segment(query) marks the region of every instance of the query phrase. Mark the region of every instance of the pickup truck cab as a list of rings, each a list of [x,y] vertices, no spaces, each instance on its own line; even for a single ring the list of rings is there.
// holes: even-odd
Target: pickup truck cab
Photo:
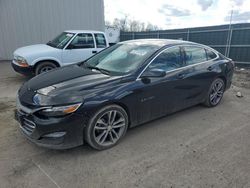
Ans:
[[[70,30],[63,32],[58,36],[54,39],[50,41],[46,44],[39,44],[22,47],[14,51],[14,58],[12,62],[12,66],[16,72],[26,75],[37,75],[41,73],[46,72],[55,68],[77,63],[83,61],[87,59],[96,53],[107,47],[108,47],[108,42],[104,33],[99,31],[77,30]]]

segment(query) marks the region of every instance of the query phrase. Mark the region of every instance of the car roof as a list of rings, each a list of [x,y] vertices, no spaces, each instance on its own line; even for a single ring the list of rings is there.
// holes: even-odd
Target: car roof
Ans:
[[[89,30],[67,30],[63,32],[74,33],[105,33],[101,31]]]
[[[180,40],[166,39],[137,39],[135,40],[130,40],[121,42],[119,43],[126,44],[131,44],[135,43],[136,45],[136,43],[146,45],[151,45],[149,44],[155,45],[162,46],[162,47],[167,45],[184,44],[198,44],[193,42]],[[199,43],[198,45],[200,45]]]

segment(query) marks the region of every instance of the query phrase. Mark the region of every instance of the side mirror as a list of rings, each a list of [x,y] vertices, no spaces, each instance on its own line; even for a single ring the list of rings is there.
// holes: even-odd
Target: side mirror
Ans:
[[[158,77],[162,77],[166,76],[166,72],[164,70],[160,69],[149,69],[145,71],[141,76],[141,78]]]

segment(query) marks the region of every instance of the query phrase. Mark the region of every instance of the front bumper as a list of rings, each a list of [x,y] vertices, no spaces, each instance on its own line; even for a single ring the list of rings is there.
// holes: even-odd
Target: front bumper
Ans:
[[[14,70],[19,73],[27,76],[30,76],[34,74],[33,70],[33,66],[26,67],[22,67],[16,64],[15,65],[14,59],[11,64]]]
[[[15,118],[19,123],[21,132],[25,135],[24,136],[37,145],[40,146],[52,149],[67,149],[75,147],[83,144],[83,134],[84,130],[83,117],[77,114],[72,114],[65,117],[54,118],[46,118],[46,119],[38,117],[33,114],[27,114],[20,110],[15,110]]]

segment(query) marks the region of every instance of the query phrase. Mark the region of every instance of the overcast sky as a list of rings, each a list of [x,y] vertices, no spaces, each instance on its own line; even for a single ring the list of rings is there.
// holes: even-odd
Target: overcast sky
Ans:
[[[175,28],[195,27],[199,26],[216,25],[225,24],[229,23],[230,17],[230,12],[233,6],[234,11],[233,18],[233,23],[246,22],[250,22],[250,0],[104,0],[105,6],[105,20],[113,22],[114,18],[123,18],[126,14],[131,20],[136,20],[147,23],[151,23],[159,26],[164,29]]]

